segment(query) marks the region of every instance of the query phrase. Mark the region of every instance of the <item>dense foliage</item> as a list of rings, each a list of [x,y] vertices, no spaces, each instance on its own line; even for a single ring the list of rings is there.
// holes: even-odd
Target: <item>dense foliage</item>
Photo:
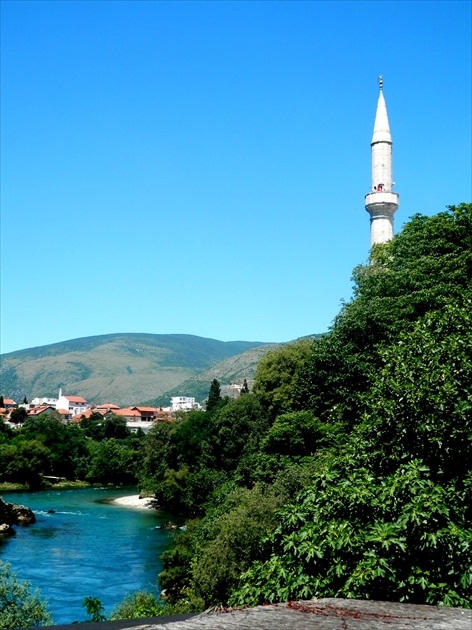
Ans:
[[[165,568],[159,579],[169,601],[196,609],[229,602],[244,605],[306,597],[342,596],[449,605],[470,606],[471,586],[472,506],[472,205],[463,204],[432,217],[415,216],[390,243],[374,247],[369,263],[354,270],[354,298],[342,308],[329,333],[318,339],[304,339],[268,354],[260,363],[252,393],[198,419],[202,432],[190,417],[182,420],[188,438],[177,447],[176,431],[182,435],[182,428],[172,427],[161,446],[160,484],[179,482],[181,491],[192,489],[192,500],[179,504],[188,514],[201,515],[164,555]],[[211,480],[203,494],[194,493],[194,480],[200,476]],[[282,480],[287,483],[287,492],[280,491]]]
[[[116,416],[111,416],[104,419],[100,414],[85,421],[82,426],[63,424],[57,413],[52,411],[33,418],[28,418],[20,428],[12,430],[6,425],[0,426],[0,482],[8,482],[26,484],[32,489],[40,488],[49,476],[64,478],[68,480],[80,480],[96,483],[135,483],[140,465],[141,449],[144,435],[131,435],[123,418]]]
[[[163,556],[164,569],[158,580],[165,590],[162,601],[147,593],[131,594],[116,612],[116,617],[194,611],[221,604],[250,605],[296,598],[341,596],[470,607],[472,584],[472,346],[472,204],[463,204],[431,217],[416,215],[390,243],[373,247],[369,263],[354,269],[354,298],[343,306],[328,334],[287,344],[260,360],[253,389],[234,400],[222,399],[218,381],[211,383],[208,409],[179,415],[175,423],[157,423],[146,437],[126,436],[116,418],[109,425],[92,418],[79,428],[58,426],[55,420],[27,422],[19,432],[0,430],[0,473],[3,479],[22,479],[33,485],[45,473],[105,482],[138,481],[142,491],[152,492],[163,507],[192,519]]]
[[[0,560],[0,628],[3,630],[16,630],[19,628],[28,628],[52,625],[53,621],[51,616],[47,609],[47,603],[40,599],[38,591],[32,593],[28,582],[18,580],[16,574],[12,572],[9,563],[4,563]]]

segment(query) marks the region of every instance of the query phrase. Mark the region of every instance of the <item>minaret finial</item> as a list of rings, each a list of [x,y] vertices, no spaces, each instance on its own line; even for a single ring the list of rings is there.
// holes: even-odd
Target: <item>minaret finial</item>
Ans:
[[[380,91],[383,91],[383,75],[379,75],[379,85]]]

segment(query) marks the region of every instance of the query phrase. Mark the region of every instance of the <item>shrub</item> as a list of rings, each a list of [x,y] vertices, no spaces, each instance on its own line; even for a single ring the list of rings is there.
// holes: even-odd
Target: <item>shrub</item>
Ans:
[[[15,630],[19,628],[34,627],[38,627],[53,624],[52,615],[46,610],[47,602],[40,599],[40,595],[37,589],[31,594],[29,582],[23,581],[18,581],[16,574],[12,572],[10,564],[0,561],[0,626],[1,630]]]

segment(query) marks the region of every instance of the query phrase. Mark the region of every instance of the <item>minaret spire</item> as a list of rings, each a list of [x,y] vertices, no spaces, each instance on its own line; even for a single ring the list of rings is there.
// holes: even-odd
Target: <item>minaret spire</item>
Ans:
[[[379,75],[379,95],[371,145],[372,159],[372,188],[370,193],[366,195],[366,210],[370,213],[371,223],[371,245],[387,242],[393,237],[394,214],[399,206],[399,195],[393,192],[392,141],[383,89],[383,76]]]

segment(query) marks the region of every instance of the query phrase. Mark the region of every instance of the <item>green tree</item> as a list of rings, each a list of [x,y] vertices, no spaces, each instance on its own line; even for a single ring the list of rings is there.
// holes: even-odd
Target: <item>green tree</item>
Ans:
[[[175,465],[175,457],[173,448],[170,442],[170,435],[173,429],[171,423],[163,422],[156,422],[147,435],[143,448],[143,453],[141,469],[139,475],[139,485],[141,490],[155,493],[158,497],[162,487],[162,483],[166,473],[169,468]]]
[[[91,597],[85,597],[81,605],[86,608],[87,613],[90,617],[90,621],[95,622],[99,622],[106,621],[106,616],[102,613],[104,612],[104,608],[99,599]]]
[[[330,331],[320,338],[300,340],[266,356],[258,366],[253,393],[211,410],[200,441],[196,424],[171,428],[154,455],[163,496],[177,498],[181,505],[189,504],[188,495],[200,488],[199,503],[203,517],[184,532],[166,554],[161,582],[174,601],[187,601],[199,607],[227,602],[229,590],[234,588],[231,603],[250,604],[313,597],[355,597],[449,605],[469,606],[472,582],[469,559],[472,545],[471,392],[472,204],[462,204],[434,217],[415,216],[391,242],[372,249],[370,263],[356,268],[354,298],[343,306]],[[232,506],[228,498],[253,487],[255,503],[259,484],[284,507],[278,511],[268,510],[274,520],[264,529],[258,515],[252,522],[242,507],[249,495],[239,496],[240,503]],[[240,549],[242,522],[248,542],[246,557]],[[238,585],[238,574],[247,569]]]
[[[135,619],[160,616],[171,613],[167,611],[165,603],[161,600],[153,593],[145,591],[137,591],[127,595],[124,600],[117,605],[113,610],[110,616],[110,620]]]
[[[323,438],[326,432],[324,425],[314,418],[313,413],[304,411],[288,413],[278,416],[262,442],[262,449],[266,452],[272,454],[299,456],[313,455],[319,443]]]
[[[2,462],[2,478],[5,480],[18,483],[26,484],[32,489],[39,489],[43,483],[42,476],[48,472],[49,461],[52,455],[51,451],[39,440],[32,440],[18,439],[14,443],[0,446],[0,462]]]
[[[0,560],[0,627],[4,630],[16,630],[19,628],[47,626],[53,624],[52,616],[48,611],[46,602],[40,599],[40,595],[38,589],[31,593],[29,582],[18,580],[16,574],[11,571],[11,567],[9,563],[5,563]]]
[[[312,483],[295,502],[281,510],[278,528],[267,539],[266,559],[255,563],[244,576],[232,603],[251,605],[263,602],[312,597],[350,597],[469,607],[472,582],[469,559],[472,548],[471,508],[472,502],[472,299],[464,295],[455,298],[441,308],[424,316],[381,353],[383,368],[371,375],[371,386],[366,396],[363,420],[346,439],[339,454],[333,451],[324,468],[316,472]]]
[[[206,407],[206,411],[210,412],[219,406],[221,400],[221,389],[219,381],[215,378],[211,383],[208,397]]]
[[[443,488],[432,481],[427,467],[415,459],[401,466],[387,477],[379,479],[369,470],[341,460],[317,476],[313,484],[302,493],[294,504],[288,505],[280,512],[278,526],[265,542],[266,560],[257,561],[241,578],[241,586],[233,595],[231,603],[238,605],[255,605],[260,603],[326,597],[341,597],[409,602],[413,603],[470,607],[472,535],[462,494],[452,487]]]
[[[2,420],[0,423],[0,443],[5,440],[8,440],[12,435],[12,430],[10,426],[5,422]]]
[[[260,556],[260,539],[272,531],[276,523],[275,509],[280,506],[276,496],[257,485],[253,490],[237,489],[228,500],[228,510],[213,521],[209,520],[211,531],[211,538],[199,550],[193,559],[191,583],[195,598],[203,601],[205,607],[225,604],[234,588],[238,583],[241,573],[249,568],[251,562]]]
[[[77,475],[76,463],[88,457],[87,439],[78,425],[64,425],[57,413],[53,411],[35,418],[29,418],[22,428],[22,436],[27,439],[38,440],[48,448],[50,452],[47,466],[44,470],[44,474],[60,476],[69,479],[76,479]]]
[[[114,438],[110,439],[95,445],[92,455],[92,460],[90,470],[86,478],[92,482],[106,483],[127,484],[135,483],[137,479],[138,453],[129,449],[122,443]]]
[[[269,412],[273,419],[283,413],[294,410],[293,402],[295,385],[300,371],[310,356],[314,340],[309,338],[305,338],[282,346],[276,350],[270,352],[263,358],[258,363],[253,389],[253,393],[258,396],[262,404]]]
[[[197,553],[204,535],[202,531],[202,519],[187,520],[185,530],[173,536],[173,544],[163,552],[161,557],[163,564],[163,570],[158,577],[158,581],[160,585],[166,592],[166,600],[172,605],[176,604],[179,600],[184,598],[188,601],[188,591],[191,578],[191,569],[193,559],[197,557]],[[196,610],[203,610],[204,606],[203,602],[196,603]]]
[[[243,395],[249,393],[249,389],[248,384],[246,379],[244,379],[242,389],[241,387],[240,395]]]
[[[0,395],[0,408],[4,408],[4,399],[3,395]]]
[[[306,364],[298,372],[294,390],[294,409],[311,410],[319,418],[328,422],[340,420],[346,423],[346,430],[350,430],[358,421],[365,409],[366,393],[372,381],[372,376],[382,365],[381,352],[398,338],[399,334],[412,329],[415,322],[427,313],[442,309],[445,305],[470,290],[472,279],[472,204],[462,204],[432,217],[415,215],[390,242],[373,248],[369,265],[361,265],[354,270],[354,298],[341,309],[330,332],[315,343]]]
[[[28,414],[25,408],[23,407],[18,407],[13,409],[10,415],[10,419],[12,423],[19,424],[23,424],[28,418]]]
[[[219,466],[222,470],[229,471],[246,468],[246,464],[251,461],[251,457],[258,453],[261,441],[270,426],[270,422],[267,413],[262,407],[258,398],[252,394],[231,400],[228,404],[218,411],[214,418],[214,450]],[[248,469],[243,474],[248,482],[247,474],[252,474]]]
[[[400,335],[399,340],[382,354],[384,366],[375,377],[367,402],[367,411],[358,432],[360,440],[358,448],[364,450],[373,467],[379,472],[388,472],[407,457],[421,459],[429,468],[434,479],[444,484],[452,480],[464,480],[471,469],[472,455],[472,293],[470,297],[445,306],[442,310],[431,313],[419,320],[412,331]]]
[[[104,417],[98,412],[94,412],[87,418],[82,418],[80,425],[86,436],[98,441],[105,439],[104,421]]]
[[[192,471],[202,466],[212,466],[214,458],[212,451],[212,446],[214,427],[213,422],[209,414],[202,411],[194,410],[184,414],[173,424],[170,436],[170,441],[172,446],[173,458],[169,460],[169,464],[173,467],[181,465],[187,465]]]
[[[106,439],[114,438],[117,439],[124,439],[130,436],[131,432],[127,425],[126,420],[124,417],[113,414],[106,417],[103,421],[104,435]]]

